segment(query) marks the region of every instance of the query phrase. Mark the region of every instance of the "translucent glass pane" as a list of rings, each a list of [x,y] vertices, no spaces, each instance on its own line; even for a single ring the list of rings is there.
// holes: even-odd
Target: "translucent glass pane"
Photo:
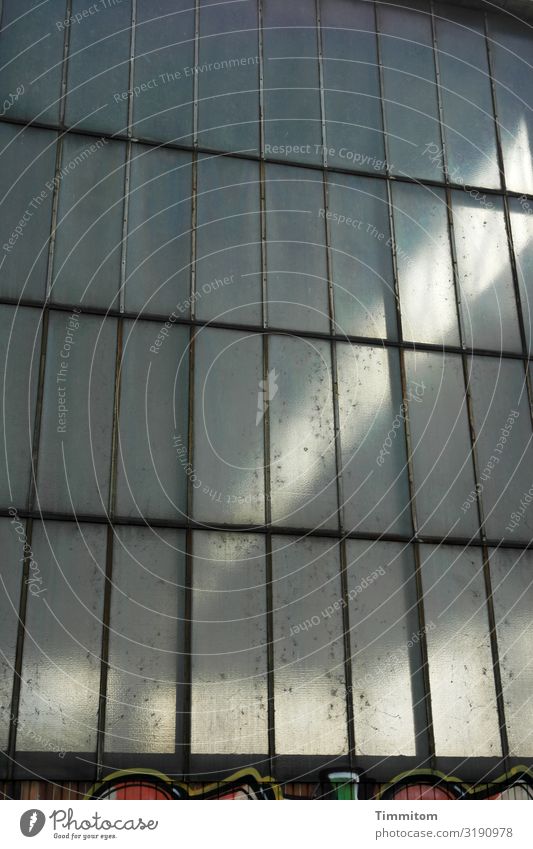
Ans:
[[[463,192],[457,191],[452,193],[452,197],[459,278],[462,296],[462,308],[465,330],[465,341],[468,345],[484,349],[521,351],[521,344],[506,229],[501,198],[492,196],[490,209],[482,206],[476,198],[470,197]]]
[[[434,547],[423,545],[421,549],[424,599],[435,746],[437,757],[484,757],[501,755],[495,685],[492,670],[492,660],[481,553],[480,549],[463,549],[451,546]]]
[[[7,749],[11,711],[12,692],[18,623],[18,618],[22,569],[23,548],[26,541],[25,530],[26,522],[15,515],[12,519],[0,518],[0,691],[0,750]]]
[[[169,315],[174,312],[177,317],[188,317],[190,310],[191,214],[191,195],[192,175],[190,154],[163,148],[154,149],[135,145],[131,164],[125,297],[126,310]]]
[[[519,287],[522,313],[526,338],[529,354],[533,354],[533,202],[523,198],[519,199],[509,198],[511,224]]]
[[[133,116],[134,131],[137,137],[162,141],[173,141],[185,144],[191,144],[194,67],[194,3],[189,0],[137,0],[136,13]]]
[[[34,568],[30,565],[30,574],[43,580],[32,585],[40,591],[30,589],[28,596],[17,741],[17,749],[24,751],[70,751],[93,752],[96,747],[106,550],[106,528],[102,525],[48,522],[34,525],[32,544]]]
[[[264,454],[262,412],[263,390],[262,340],[259,335],[245,335],[234,331],[202,330],[196,338],[195,349],[194,447],[193,468],[189,475],[193,491],[193,515],[196,520],[238,523],[260,523],[264,521]],[[184,463],[184,454],[179,461]]]
[[[355,0],[321,0],[321,11],[326,137],[328,150],[327,161],[330,166],[382,172],[385,168],[385,158],[383,138],[374,12],[372,4]]]
[[[394,184],[392,194],[401,307],[404,338],[420,342],[459,345],[457,314],[445,195],[443,191],[410,184]]]
[[[475,357],[471,362],[470,386],[473,402],[474,421],[477,440],[476,447],[480,472],[486,531],[487,536],[492,539],[506,537],[529,543],[533,534],[533,510],[529,510],[523,498],[530,495],[533,452],[531,423],[524,369],[521,361],[483,357]]]
[[[426,737],[417,737],[417,727],[423,727],[424,695],[420,648],[421,636],[417,611],[414,564],[411,547],[398,544],[349,540],[347,546],[348,601],[350,622],[353,700],[357,752],[363,755],[412,755],[424,753],[427,746]]]
[[[67,0],[50,0],[44,3],[33,0],[4,0],[2,7],[2,31],[0,37],[0,90],[2,94],[2,110],[11,117],[26,120],[35,119],[44,123],[54,123],[58,122],[61,91],[62,65],[67,7]]]
[[[41,300],[45,298],[48,257],[48,242],[50,234],[56,150],[55,146],[56,134],[45,130],[0,124],[0,237],[2,249],[0,284],[0,293],[3,297]]]
[[[338,542],[317,538],[273,537],[274,668],[275,732],[277,753],[299,755],[341,754],[347,752],[346,687],[344,669],[343,630]]]
[[[431,22],[428,5],[418,0],[410,0],[408,9],[396,6],[378,4],[378,24],[380,32],[381,59],[383,66],[383,82],[385,121],[387,136],[390,173],[403,174],[422,179],[444,180],[440,160],[434,162],[429,154],[425,152],[428,145],[434,145],[440,150],[440,139]]]
[[[445,137],[447,161],[450,180],[460,184],[497,188],[500,184],[494,119],[483,13],[439,3],[436,7],[436,27],[443,113],[443,129]],[[425,155],[436,156],[439,163],[443,162],[441,151],[431,147]]]
[[[68,134],[63,141],[57,230],[55,247],[52,297],[53,301],[89,307],[116,308],[120,283],[123,207],[125,144],[96,139]]]
[[[262,292],[261,279],[261,240],[259,168],[257,163],[225,157],[201,157],[198,166],[198,178],[196,288],[195,310],[198,319],[260,324]]]
[[[329,237],[331,248],[331,261],[337,331],[348,335],[396,338],[397,328],[388,208],[385,185],[380,181],[337,174],[328,176],[328,201]]]
[[[347,530],[395,533],[410,533],[411,525],[405,437],[404,412],[397,350],[337,344],[340,440],[342,453],[342,472],[344,511],[344,524]]]
[[[533,753],[533,701],[531,697],[533,682],[533,654],[531,642],[533,630],[533,552],[499,548],[490,551],[490,563],[501,678],[510,755],[518,757],[529,756]]]
[[[129,68],[132,10],[132,0],[124,0],[120,3],[111,3],[95,7],[99,13],[87,14],[87,0],[72,0],[71,16],[82,16],[81,20],[70,26],[70,37],[67,85],[66,123],[79,129],[88,129],[109,133],[126,131],[128,118],[127,91],[129,87]]]
[[[446,536],[450,534],[462,537],[470,537],[479,534],[479,522],[463,371],[461,356],[405,351],[406,374],[410,385],[409,400],[409,412],[417,517],[420,533],[427,536]]]
[[[274,327],[297,328],[327,332],[329,328],[328,287],[325,242],[324,198],[322,175],[318,172],[280,166],[269,166],[266,170],[266,213],[268,310],[269,324]]]
[[[103,514],[107,509],[109,484],[116,346],[116,320],[62,312],[51,313],[48,334],[42,422],[38,462],[38,478],[37,495],[39,507],[44,510]]]
[[[328,343],[314,339],[300,339],[288,336],[274,336],[269,338],[269,372],[268,387],[258,399],[258,407],[269,411],[271,496],[272,519],[274,523],[287,526],[311,528],[321,526],[333,528],[338,527],[336,471],[334,435],[332,382],[330,347]]]
[[[193,535],[192,688],[192,751],[196,753],[264,753],[268,751],[267,679],[267,639],[264,537],[259,535],[204,533],[198,532]]]
[[[154,753],[175,752],[176,724],[181,725],[183,708],[181,702],[177,703],[177,684],[183,683],[184,631],[185,534],[179,531],[128,527],[115,530],[112,592],[111,599],[106,719],[106,749],[111,752]]]
[[[198,140],[201,145],[221,150],[258,152],[259,148],[259,49],[257,4],[253,2],[229,3],[225,0],[200,0],[200,32],[198,82],[199,93],[198,122]]]
[[[153,322],[137,322],[125,321],[123,331],[123,355],[121,371],[120,413],[116,510],[119,515],[152,517],[181,520],[186,512],[187,474],[176,456],[175,434],[187,435],[188,427],[188,357],[189,329],[181,326],[172,326],[158,348],[155,344],[160,327]]]
[[[493,62],[498,119],[500,129],[507,188],[511,190],[533,193],[533,45],[530,26],[511,19],[509,15],[489,15],[489,26],[490,46]]]
[[[3,508],[12,505],[22,508],[27,506],[30,479],[36,396],[41,344],[41,311],[34,309],[0,306],[0,362],[2,366],[0,378],[0,503]]]
[[[283,0],[264,0],[263,5],[264,102],[265,116],[265,154],[269,157],[306,162],[322,162],[322,144],[318,51],[315,0],[301,0],[297,3],[287,3]]]

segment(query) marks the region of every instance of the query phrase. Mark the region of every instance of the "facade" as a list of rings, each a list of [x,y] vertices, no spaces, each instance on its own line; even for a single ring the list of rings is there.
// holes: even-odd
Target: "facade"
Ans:
[[[532,639],[533,523],[532,334],[533,258],[533,38],[523,4],[374,3],[367,0],[95,0],[3,0],[0,38],[1,146],[0,336],[2,383],[0,474],[0,779],[6,796],[149,798],[217,797],[453,798],[475,796],[530,798],[533,760]]]

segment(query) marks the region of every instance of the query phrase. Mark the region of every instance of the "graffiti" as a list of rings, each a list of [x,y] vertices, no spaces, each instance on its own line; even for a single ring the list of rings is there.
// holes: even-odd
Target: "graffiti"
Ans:
[[[385,800],[478,800],[482,799],[497,800],[533,800],[533,771],[524,766],[517,766],[495,780],[484,784],[468,784],[457,778],[448,776],[436,770],[415,771],[403,773],[381,788],[375,797]]]
[[[283,798],[280,787],[270,777],[263,777],[254,769],[240,771],[226,779],[196,788],[186,783],[174,781],[167,776],[154,770],[142,770],[130,769],[113,773],[92,787],[86,797],[88,799],[113,800],[206,800],[210,799],[225,800],[275,800]]]

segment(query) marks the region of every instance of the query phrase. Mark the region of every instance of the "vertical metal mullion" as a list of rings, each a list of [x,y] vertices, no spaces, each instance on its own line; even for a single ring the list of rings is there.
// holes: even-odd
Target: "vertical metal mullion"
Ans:
[[[434,8],[434,1],[430,0],[430,16],[432,43],[436,84],[436,93],[439,121],[439,135],[441,147],[444,170],[444,181],[445,185],[449,185],[449,172],[447,158],[447,148],[444,130],[445,122],[441,91],[441,82],[440,67],[437,38]]]
[[[113,576],[113,552],[114,530],[112,525],[108,524],[107,528],[106,551],[106,559],[102,621],[102,633],[100,663],[100,673],[97,726],[96,763],[96,780],[100,780],[103,776],[104,766],[105,736],[107,697],[107,687],[109,664],[109,643],[111,596]]]
[[[198,131],[199,109],[199,74],[194,72],[193,77],[193,148],[197,150],[198,144]],[[194,0],[194,50],[193,67],[197,70],[199,63],[200,35],[200,0]]]
[[[323,42],[322,37],[321,19],[320,0],[315,0],[317,44],[319,84],[321,125],[322,153],[322,163],[324,168],[328,168],[327,147],[327,131],[325,106],[324,75]]]
[[[372,0],[373,5],[376,42],[376,55],[378,74],[380,111],[382,123],[383,140],[385,160],[385,174],[387,179],[392,179],[388,150],[388,141],[387,120],[385,106],[384,79],[379,26],[379,18],[377,0]]]

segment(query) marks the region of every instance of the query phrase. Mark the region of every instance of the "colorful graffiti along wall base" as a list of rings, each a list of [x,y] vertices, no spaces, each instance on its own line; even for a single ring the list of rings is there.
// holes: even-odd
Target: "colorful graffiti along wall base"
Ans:
[[[155,771],[124,770],[112,774],[92,787],[86,798],[108,800],[180,800],[184,799],[257,800],[304,799],[321,798],[345,800],[355,800],[360,799],[358,774],[348,770],[325,773],[320,783],[315,785],[287,785],[283,787],[269,777],[262,777],[256,770],[246,770],[238,772],[222,782],[196,786],[180,782],[175,782],[169,777]],[[373,784],[373,792],[365,793],[365,797],[388,800],[429,800],[502,799],[533,800],[533,772],[526,767],[518,766],[491,783],[480,785],[470,785],[455,777],[451,777],[437,771],[414,771],[401,774],[386,785]]]

